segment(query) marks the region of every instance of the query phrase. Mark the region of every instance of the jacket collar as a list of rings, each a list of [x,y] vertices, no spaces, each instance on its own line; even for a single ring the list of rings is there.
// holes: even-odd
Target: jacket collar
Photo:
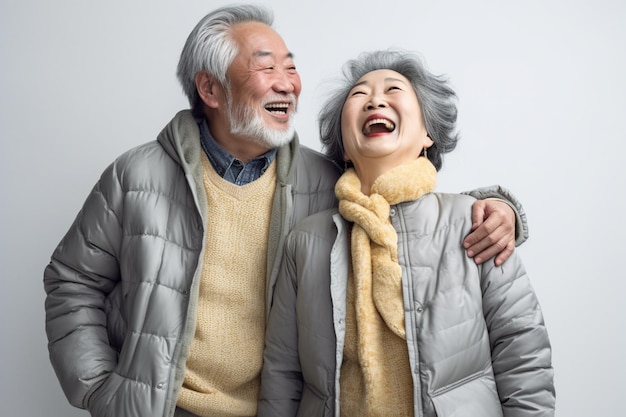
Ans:
[[[201,173],[201,154],[202,150],[199,124],[202,120],[195,117],[190,109],[178,112],[159,134],[157,140],[168,154],[180,164],[186,174],[198,178]],[[289,183],[298,162],[299,139],[296,133],[293,138],[288,144],[278,148],[276,156],[277,160],[277,179],[280,184]]]

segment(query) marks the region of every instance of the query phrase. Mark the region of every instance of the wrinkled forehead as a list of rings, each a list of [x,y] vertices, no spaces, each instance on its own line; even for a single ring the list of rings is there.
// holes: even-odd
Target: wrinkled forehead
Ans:
[[[246,22],[233,25],[232,37],[239,47],[238,56],[247,59],[261,59],[271,57],[280,61],[293,59],[293,53],[289,51],[282,37],[272,28],[260,22]]]

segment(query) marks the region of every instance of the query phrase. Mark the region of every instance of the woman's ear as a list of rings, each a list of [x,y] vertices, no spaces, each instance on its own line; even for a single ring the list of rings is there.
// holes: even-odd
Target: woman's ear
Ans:
[[[195,83],[198,94],[203,103],[210,108],[215,108],[219,107],[220,100],[221,86],[220,84],[216,82],[215,78],[206,71],[200,71],[195,76]]]

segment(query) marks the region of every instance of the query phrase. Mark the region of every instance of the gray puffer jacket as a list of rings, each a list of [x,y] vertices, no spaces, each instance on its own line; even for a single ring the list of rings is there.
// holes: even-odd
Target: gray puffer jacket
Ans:
[[[68,232],[56,249],[44,274],[46,321],[50,358],[65,394],[74,406],[88,409],[94,417],[172,416],[178,392],[182,384],[189,347],[194,335],[196,302],[203,248],[206,201],[202,180],[200,135],[197,122],[189,111],[181,111],[163,130],[156,141],[135,148],[122,155],[105,170]],[[268,250],[267,288],[273,287],[283,252],[284,237],[295,223],[309,215],[335,206],[334,186],[338,175],[336,166],[319,153],[298,145],[295,137],[290,145],[280,148],[277,155],[277,183],[274,199]]]
[[[455,416],[506,417],[553,416],[555,399],[550,344],[540,308],[522,263],[515,252],[501,267],[495,267],[492,260],[478,267],[465,253],[460,244],[471,228],[471,206],[475,199],[469,196],[430,193],[415,201],[392,206],[390,218],[398,236],[398,254],[401,267],[407,343],[413,379],[414,416],[449,417]],[[347,280],[350,260],[349,224],[334,209],[308,217],[293,229],[285,246],[286,251],[275,292],[267,330],[258,417],[302,417],[339,416],[339,379],[344,348]]]

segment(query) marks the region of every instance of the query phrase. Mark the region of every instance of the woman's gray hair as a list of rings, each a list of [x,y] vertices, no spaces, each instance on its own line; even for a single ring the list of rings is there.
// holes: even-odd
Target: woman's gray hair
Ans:
[[[228,87],[227,76],[227,71],[238,53],[238,46],[231,36],[232,27],[236,24],[246,22],[257,22],[272,26],[273,22],[273,12],[269,9],[258,5],[242,4],[222,7],[210,12],[197,24],[188,37],[181,53],[177,69],[177,76],[188,99],[192,108],[197,111],[202,107],[195,83],[195,77],[198,72],[206,71],[215,77],[224,87]]]
[[[435,75],[428,70],[417,55],[402,50],[386,50],[363,53],[356,58],[345,63],[343,69],[343,76],[323,106],[318,116],[320,136],[324,152],[336,163],[340,166],[344,166],[344,150],[341,132],[341,120],[342,110],[349,92],[360,78],[366,74],[375,70],[386,69],[392,70],[401,74],[408,79],[416,93],[420,105],[425,126],[429,136],[435,143],[428,149],[427,156],[438,171],[442,165],[442,156],[455,148],[459,139],[459,135],[456,131],[457,107],[457,96],[450,86],[447,77],[440,75]]]

